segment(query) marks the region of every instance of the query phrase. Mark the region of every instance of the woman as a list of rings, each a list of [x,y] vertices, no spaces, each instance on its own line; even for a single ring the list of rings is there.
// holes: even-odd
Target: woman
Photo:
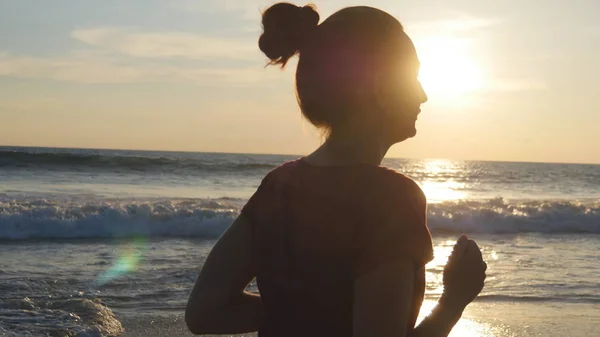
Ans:
[[[217,243],[205,262],[188,302],[186,321],[190,330],[197,334],[231,334],[258,331],[260,337],[283,336],[352,336],[356,337],[447,336],[467,304],[474,299],[483,287],[486,265],[476,244],[464,236],[459,239],[444,272],[444,291],[435,310],[419,326],[415,327],[425,288],[425,264],[433,258],[432,242],[426,224],[426,199],[417,184],[402,174],[379,166],[387,150],[394,144],[415,136],[415,124],[421,105],[427,98],[418,80],[419,62],[413,44],[397,20],[385,12],[369,7],[351,7],[340,10],[321,23],[314,7],[279,3],[266,10],[261,21],[265,30],[259,40],[259,47],[274,65],[284,66],[293,55],[300,54],[296,75],[297,98],[303,114],[312,124],[324,131],[326,142],[309,156],[282,165],[268,174],[236,220]],[[260,295],[245,292],[246,286],[256,277]]]

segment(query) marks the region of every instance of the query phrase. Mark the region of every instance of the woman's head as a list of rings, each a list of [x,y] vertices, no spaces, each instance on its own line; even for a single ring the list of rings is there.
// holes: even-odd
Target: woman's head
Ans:
[[[421,104],[428,100],[418,80],[419,62],[411,40],[404,32],[401,24],[392,16],[380,10],[369,7],[347,7],[335,13],[319,24],[320,17],[313,6],[300,7],[287,3],[278,3],[264,11],[262,22],[264,31],[259,40],[259,47],[274,64],[285,66],[290,58],[299,53],[299,60],[296,75],[296,89],[298,101],[304,116],[313,124],[332,134],[340,130],[376,134],[392,144],[416,135],[415,123]]]

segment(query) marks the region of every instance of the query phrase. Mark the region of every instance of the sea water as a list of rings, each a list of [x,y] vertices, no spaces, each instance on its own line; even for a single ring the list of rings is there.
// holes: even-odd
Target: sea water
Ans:
[[[117,336],[125,333],[124,319],[175,315],[180,317],[198,271],[216,239],[231,223],[267,172],[296,156],[0,147],[0,336]],[[600,327],[600,165],[396,159],[388,158],[383,164],[411,177],[423,188],[429,200],[428,223],[434,237],[435,258],[427,267],[427,292],[422,317],[432,308],[441,291],[441,272],[454,242],[460,233],[467,233],[479,242],[489,266],[487,283],[480,297],[466,311],[452,336],[596,336]]]

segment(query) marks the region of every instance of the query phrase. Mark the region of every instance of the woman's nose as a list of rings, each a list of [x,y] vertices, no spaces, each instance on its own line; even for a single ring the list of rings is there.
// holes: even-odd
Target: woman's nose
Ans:
[[[419,81],[419,89],[421,104],[422,104],[428,101],[428,97],[421,83]]]

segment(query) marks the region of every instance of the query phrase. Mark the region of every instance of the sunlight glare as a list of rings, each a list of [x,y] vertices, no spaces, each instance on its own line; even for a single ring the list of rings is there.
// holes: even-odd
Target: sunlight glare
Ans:
[[[415,42],[421,65],[420,76],[420,80],[425,90],[433,99],[444,98],[458,98],[458,96],[480,89],[483,84],[483,80],[480,68],[472,56],[470,41],[452,36],[435,36],[416,40]]]

